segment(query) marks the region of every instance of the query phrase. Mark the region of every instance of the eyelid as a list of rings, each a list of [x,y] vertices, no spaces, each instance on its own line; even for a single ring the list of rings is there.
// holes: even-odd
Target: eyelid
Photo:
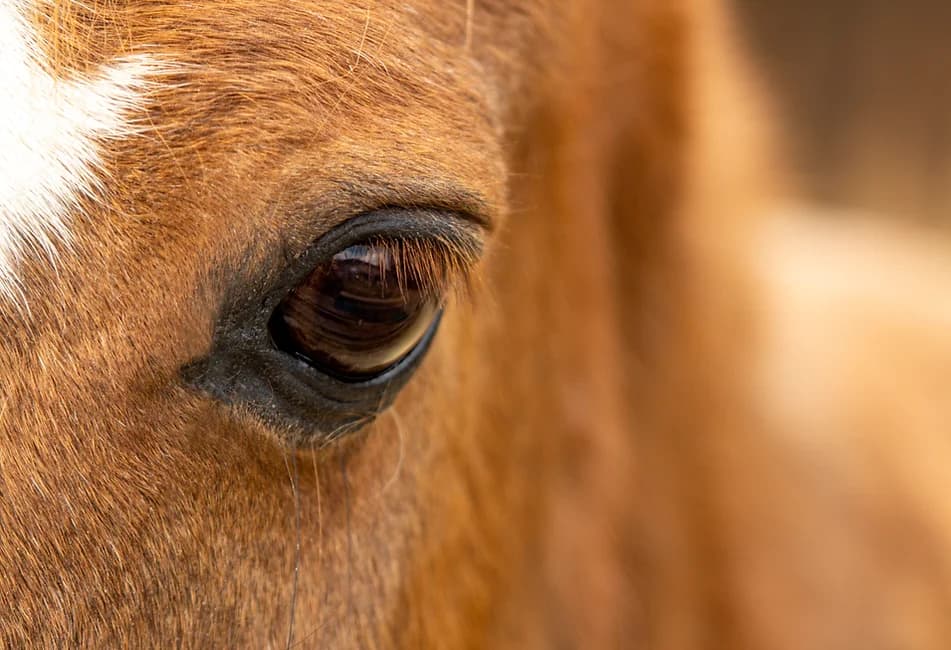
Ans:
[[[312,204],[321,213],[320,205],[349,205],[356,208],[361,213],[382,212],[391,209],[407,212],[424,211],[454,216],[478,228],[481,232],[491,234],[497,228],[498,206],[485,194],[467,184],[444,178],[410,179],[395,180],[384,176],[370,175],[352,169],[346,175],[347,181],[335,181],[333,189],[323,189]]]

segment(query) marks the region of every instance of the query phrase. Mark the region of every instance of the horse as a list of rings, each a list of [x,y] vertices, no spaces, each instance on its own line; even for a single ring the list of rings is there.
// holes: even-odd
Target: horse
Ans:
[[[947,647],[949,509],[941,503],[945,490],[947,339],[949,266],[938,242],[918,236],[891,237],[886,223],[856,241],[848,224],[776,212],[769,110],[722,6],[714,0],[325,0],[139,1],[5,0],[0,7],[3,88],[0,165],[0,644],[5,647],[704,648]]]

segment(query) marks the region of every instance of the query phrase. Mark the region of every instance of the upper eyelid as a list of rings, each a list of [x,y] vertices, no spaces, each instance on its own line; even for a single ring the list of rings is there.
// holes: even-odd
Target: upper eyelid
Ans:
[[[332,188],[322,193],[319,199],[321,205],[350,205],[355,212],[364,213],[395,209],[433,211],[453,214],[471,223],[488,235],[496,231],[498,220],[498,207],[486,196],[480,192],[461,185],[454,181],[440,178],[418,179],[401,179],[397,181],[381,176],[355,174],[346,180],[339,180],[332,183]]]

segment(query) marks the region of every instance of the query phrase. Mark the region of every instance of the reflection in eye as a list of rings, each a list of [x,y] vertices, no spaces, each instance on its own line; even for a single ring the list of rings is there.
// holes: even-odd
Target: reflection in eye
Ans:
[[[428,281],[427,277],[413,271],[404,242],[379,240],[351,245],[320,264],[284,298],[272,315],[269,326],[272,338],[278,348],[303,360],[317,369],[344,381],[355,382],[368,380],[383,373],[409,354],[420,343],[438,315],[441,298]]]

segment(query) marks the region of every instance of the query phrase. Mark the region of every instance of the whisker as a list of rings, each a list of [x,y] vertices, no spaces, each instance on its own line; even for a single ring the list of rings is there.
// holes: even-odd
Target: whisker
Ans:
[[[312,450],[310,454],[311,458],[314,476],[314,482],[316,494],[317,526],[317,566],[323,571],[323,523],[321,498],[320,477],[318,466],[317,454]],[[317,626],[293,643],[291,647],[295,648],[304,646],[327,625],[327,621],[320,621]],[[325,604],[328,599],[330,590],[330,583],[324,580],[323,596],[322,600]]]
[[[350,489],[346,463],[347,457],[345,453],[340,453],[340,465],[344,499],[345,511],[345,522],[347,538],[346,550],[347,556],[347,609],[348,617],[355,625],[355,604],[353,586],[353,541],[351,515],[351,504]]]
[[[315,474],[318,526],[318,564],[323,570],[324,544],[324,536],[320,482],[318,472],[317,454],[311,455]],[[328,602],[330,594],[330,582],[325,582],[323,593],[323,602]]]
[[[296,448],[291,448],[290,453],[290,462],[288,462],[288,455],[285,451],[284,458],[292,488],[294,501],[295,527],[295,558],[288,627],[286,646],[287,650],[292,647],[296,608],[298,598],[299,578],[301,559],[301,514],[299,480],[299,470],[298,466]]]
[[[378,493],[377,498],[382,498],[397,480],[401,471],[405,457],[405,441],[403,421],[399,415],[395,407],[392,407],[389,412],[393,420],[399,441],[399,454],[396,466],[391,476]]]

